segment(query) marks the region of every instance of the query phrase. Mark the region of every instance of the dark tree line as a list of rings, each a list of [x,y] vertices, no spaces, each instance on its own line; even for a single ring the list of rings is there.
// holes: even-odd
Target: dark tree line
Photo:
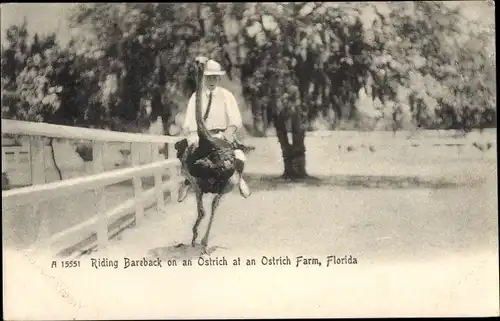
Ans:
[[[416,128],[469,130],[496,126],[496,67],[494,59],[485,49],[494,41],[494,28],[486,28],[464,18],[459,10],[441,2],[390,3],[385,11],[378,4],[301,2],[297,3],[163,3],[81,4],[70,15],[71,26],[84,31],[64,46],[59,45],[55,34],[42,37],[28,34],[26,23],[8,28],[2,51],[2,118],[7,118],[135,132],[146,129],[160,117],[166,134],[175,134],[188,97],[194,90],[193,57],[204,54],[223,63],[231,81],[241,84],[241,97],[252,112],[253,134],[264,135],[270,126],[275,128],[283,155],[285,177],[306,178],[304,138],[308,130],[315,130],[315,119],[326,118],[331,130],[345,121],[359,127],[365,117],[359,108],[359,96],[362,91],[378,102],[382,117],[395,129],[400,128],[401,119],[407,117]],[[362,16],[372,11],[374,19],[367,23]]]

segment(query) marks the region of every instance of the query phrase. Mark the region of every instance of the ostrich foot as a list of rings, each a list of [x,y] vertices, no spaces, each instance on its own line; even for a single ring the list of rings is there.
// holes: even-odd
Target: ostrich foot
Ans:
[[[207,238],[203,238],[201,241],[201,253],[204,254],[209,255],[208,248],[208,240]]]

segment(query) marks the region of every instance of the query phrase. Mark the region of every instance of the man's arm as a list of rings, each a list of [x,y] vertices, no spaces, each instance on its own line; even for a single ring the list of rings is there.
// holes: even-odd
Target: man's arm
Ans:
[[[193,142],[197,136],[197,128],[195,114],[195,108],[196,94],[194,93],[189,99],[186,111],[185,118],[183,126],[183,131],[184,135],[188,138],[189,143]]]
[[[225,94],[226,94],[226,114],[228,118],[228,126],[225,132],[225,137],[232,137],[238,129],[243,127],[241,114],[236,100],[234,96],[231,92],[227,90]]]
[[[183,128],[183,133],[188,134],[192,132],[196,132],[197,126],[196,128],[195,109],[195,94],[193,94],[190,98],[187,105],[184,121]]]

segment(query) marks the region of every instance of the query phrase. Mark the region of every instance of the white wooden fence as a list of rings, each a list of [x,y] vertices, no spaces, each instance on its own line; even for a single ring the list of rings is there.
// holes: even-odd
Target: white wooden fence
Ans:
[[[14,163],[19,163],[20,161],[21,155],[28,155],[29,157],[29,147],[25,146],[9,146],[3,147],[2,145],[2,171],[3,171],[7,168],[4,168],[5,164],[5,159],[7,154],[13,155]]]
[[[44,201],[93,190],[98,200],[98,212],[90,219],[51,236],[41,223],[42,230],[38,239],[32,249],[49,249],[54,253],[60,253],[64,250],[94,235],[98,236],[91,246],[97,246],[105,248],[112,233],[109,224],[125,215],[135,211],[135,215],[119,224],[122,228],[133,224],[140,225],[144,217],[144,207],[156,202],[158,213],[165,209],[164,192],[169,189],[173,200],[180,180],[179,171],[179,162],[175,157],[173,146],[181,137],[125,133],[101,130],[1,119],[2,134],[24,135],[30,137],[30,149],[29,153],[32,175],[32,186],[2,191],[2,207],[17,206],[31,204],[34,218],[37,215],[39,204]],[[45,173],[44,150],[42,142],[43,137],[90,140],[93,144],[93,175],[49,183],[45,184]],[[124,142],[131,143],[132,167],[103,172],[103,146],[104,142]],[[134,197],[108,211],[105,207],[105,195],[103,190],[107,186],[129,180],[133,181]],[[147,164],[140,164],[139,159],[140,144],[152,144],[152,162]],[[145,176],[154,176],[154,187],[148,190],[143,189],[141,178]],[[168,159],[161,159],[159,153],[159,146],[166,143],[169,147]],[[162,182],[162,175],[169,168],[171,173],[169,182]],[[40,222],[45,222],[43,216]]]

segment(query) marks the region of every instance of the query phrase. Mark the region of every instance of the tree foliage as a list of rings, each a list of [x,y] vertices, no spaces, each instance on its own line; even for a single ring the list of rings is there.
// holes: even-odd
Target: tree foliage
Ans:
[[[453,8],[441,2],[394,3],[387,14],[378,13],[377,18],[372,25],[374,49],[372,53],[378,72],[372,73],[372,95],[383,103],[391,100],[405,105],[401,112],[407,111],[416,126],[424,128],[463,129],[467,131],[474,127],[493,126],[492,117],[496,112],[495,71],[494,62],[484,49],[493,38],[493,28],[484,30],[475,22],[464,19],[459,7]]]
[[[315,130],[317,117],[327,119],[330,129],[347,122],[362,127],[364,115],[360,108],[360,93],[366,92],[379,110],[375,121],[382,119],[395,130],[400,127],[401,119],[406,118],[417,128],[469,129],[496,126],[496,67],[493,47],[494,27],[464,18],[461,7],[441,2],[417,2],[384,4],[304,2],[284,3],[105,3],[79,5],[70,16],[71,28],[81,31],[65,46],[60,46],[55,36],[28,35],[26,23],[8,28],[6,32],[6,46],[2,46],[2,117],[132,131],[147,129],[152,122],[161,116],[166,134],[172,134],[176,117],[183,112],[188,97],[196,90],[192,62],[195,55],[204,55],[219,61],[227,71],[230,81],[241,83],[241,96],[252,112],[255,133],[265,134],[270,125],[274,125],[283,153],[286,171],[305,176],[305,151],[304,138],[307,130]],[[292,140],[286,134],[292,131]]]
[[[317,3],[282,3],[276,4],[264,3],[246,7],[239,17],[244,49],[246,53],[241,65],[241,75],[244,95],[247,101],[253,105],[257,120],[263,116],[280,117],[287,117],[293,114],[297,106],[302,106],[303,121],[306,125],[321,112],[334,110],[339,117],[353,118],[355,114],[355,102],[357,93],[363,85],[371,59],[364,39],[359,7],[345,6]],[[282,101],[288,90],[292,92],[298,90],[299,104],[292,104]],[[286,106],[283,111],[279,106]]]
[[[59,95],[63,89],[57,82],[57,75],[61,68],[62,52],[55,42],[55,34],[40,39],[36,33],[31,40],[28,36],[26,22],[18,26],[12,26],[6,30],[7,46],[2,52],[2,117],[35,121],[50,120],[54,116],[60,105]]]

